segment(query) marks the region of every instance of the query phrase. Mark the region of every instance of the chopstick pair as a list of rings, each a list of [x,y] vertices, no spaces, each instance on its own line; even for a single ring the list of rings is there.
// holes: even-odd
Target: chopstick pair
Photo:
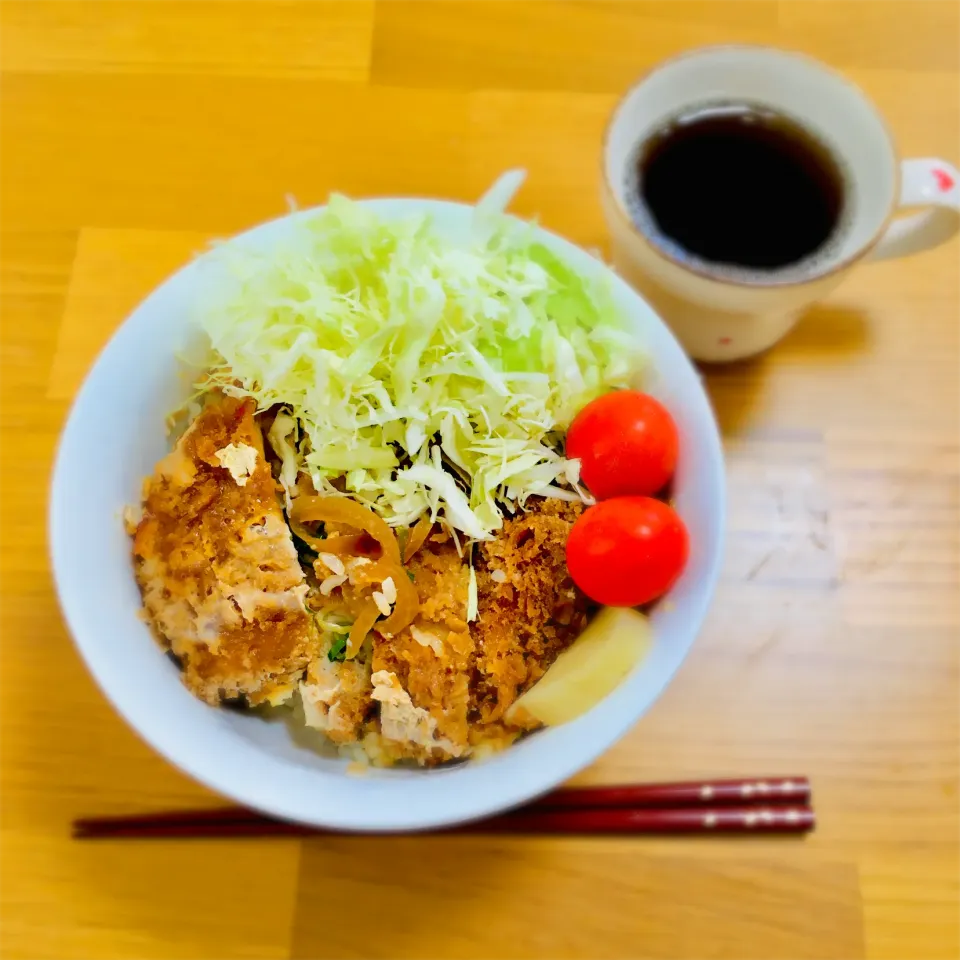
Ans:
[[[800,777],[577,788],[556,791],[511,812],[434,832],[450,834],[547,834],[562,835],[698,833],[806,833],[815,827],[809,779]],[[79,819],[73,822],[73,836],[78,839],[295,837],[348,834],[277,820],[243,807],[233,807]]]

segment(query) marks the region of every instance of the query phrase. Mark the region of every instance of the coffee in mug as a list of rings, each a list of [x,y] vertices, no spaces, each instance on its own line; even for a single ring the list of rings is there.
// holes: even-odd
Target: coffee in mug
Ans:
[[[793,118],[763,106],[744,102],[698,105],[666,121],[637,146],[636,157],[628,170],[628,209],[635,223],[660,245],[672,248],[676,255],[727,270],[731,275],[795,270],[828,254],[846,218],[846,173],[840,160],[811,132]]]

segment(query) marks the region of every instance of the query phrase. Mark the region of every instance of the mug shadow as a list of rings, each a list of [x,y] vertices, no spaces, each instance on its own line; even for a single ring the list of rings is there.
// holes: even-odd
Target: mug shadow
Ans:
[[[830,304],[817,304],[804,312],[794,327],[783,339],[759,355],[725,364],[698,363],[705,387],[711,399],[723,440],[734,440],[749,434],[764,409],[769,393],[769,382],[781,364],[798,361],[809,365],[814,376],[818,365],[845,361],[868,347],[872,338],[868,313],[857,308]]]
[[[793,353],[799,353],[824,359],[844,359],[850,355],[861,351],[870,344],[872,330],[868,314],[859,308],[830,304],[816,304],[806,311],[786,337],[772,349]]]
[[[724,364],[697,363],[698,368],[702,375],[704,387],[712,404],[723,442],[748,434],[763,406],[763,400],[766,389],[766,380],[771,366],[769,352],[759,356]]]

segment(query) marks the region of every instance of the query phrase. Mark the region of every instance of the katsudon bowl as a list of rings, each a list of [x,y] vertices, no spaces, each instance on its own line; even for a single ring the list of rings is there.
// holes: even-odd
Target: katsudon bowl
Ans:
[[[145,622],[122,516],[126,506],[139,502],[143,480],[169,448],[164,419],[190,392],[178,359],[196,343],[195,306],[204,293],[203,255],[166,281],[127,318],[99,357],[78,394],[63,434],[53,477],[50,517],[52,563],[63,614],[80,652],[104,694],[133,729],[156,750],[190,776],[232,800],[277,817],[321,827],[355,831],[411,831],[439,827],[491,815],[548,791],[590,764],[639,721],[664,690],[690,650],[705,615],[718,574],[725,505],[723,463],[716,424],[698,374],[669,331],[645,301],[598,260],[558,236],[536,228],[536,238],[585,278],[603,277],[648,359],[641,386],[668,406],[679,428],[680,452],[672,502],[689,529],[690,559],[681,578],[651,613],[653,643],[647,655],[612,693],[575,721],[537,731],[491,757],[429,768],[369,768],[359,777],[348,760],[305,741],[290,725],[207,705],[190,695]],[[379,199],[362,202],[383,218],[425,214],[450,232],[469,228],[475,207],[437,200]],[[236,239],[268,252],[282,242],[293,226],[316,211],[302,211],[255,228]]]

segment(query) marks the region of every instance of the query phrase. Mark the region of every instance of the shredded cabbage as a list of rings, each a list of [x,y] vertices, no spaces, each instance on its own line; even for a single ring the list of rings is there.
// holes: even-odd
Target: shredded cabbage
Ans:
[[[198,317],[212,344],[214,360],[202,386],[255,399],[261,411],[278,404],[285,410],[269,437],[283,460],[283,484],[289,498],[298,471],[306,471],[319,493],[346,493],[374,507],[391,525],[407,525],[428,511],[474,541],[488,538],[530,495],[580,497],[577,462],[562,457],[562,435],[575,413],[595,395],[628,384],[639,363],[638,351],[603,282],[585,279],[536,239],[535,232],[481,201],[471,230],[451,235],[425,216],[402,220],[385,219],[365,205],[334,195],[325,209],[296,223],[282,241],[267,251],[233,241],[213,253],[214,276]]]

